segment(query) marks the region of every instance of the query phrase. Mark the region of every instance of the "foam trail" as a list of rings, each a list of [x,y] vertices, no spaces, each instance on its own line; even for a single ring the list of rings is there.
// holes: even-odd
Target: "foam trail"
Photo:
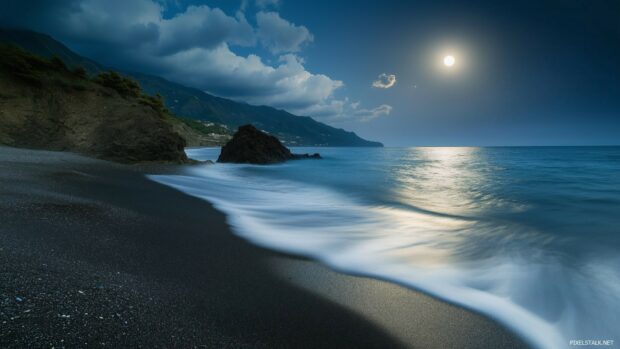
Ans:
[[[557,246],[565,247],[568,241],[541,230],[532,224],[522,224],[517,220],[496,217],[498,211],[464,204],[460,207],[437,207],[442,202],[430,200],[439,195],[450,195],[449,203],[480,203],[516,214],[528,209],[525,204],[515,204],[489,194],[473,201],[462,188],[452,193],[443,188],[437,195],[435,186],[444,184],[448,179],[433,183],[423,182],[424,174],[416,174],[417,182],[407,183],[407,187],[416,186],[416,201],[406,201],[420,205],[423,209],[352,195],[325,185],[301,182],[293,179],[311,170],[303,166],[318,166],[310,162],[301,164],[264,167],[222,164],[192,169],[184,175],[154,175],[149,178],[210,202],[226,214],[234,232],[255,244],[282,251],[311,257],[339,271],[387,280],[420,290],[445,300],[482,313],[502,323],[537,348],[567,348],[569,339],[615,339],[618,334],[620,300],[619,257],[601,250],[598,254],[567,263],[568,253],[558,253]],[[488,186],[487,182],[473,182],[466,180],[467,188],[477,185]],[[456,188],[460,184],[452,182],[450,188]],[[280,175],[288,172],[295,174],[288,177]],[[320,166],[330,167],[329,160]],[[408,194],[401,190],[398,195]]]

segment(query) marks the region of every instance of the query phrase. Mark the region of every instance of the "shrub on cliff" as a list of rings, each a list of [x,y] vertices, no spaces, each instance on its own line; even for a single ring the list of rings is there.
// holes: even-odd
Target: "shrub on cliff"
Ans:
[[[170,114],[169,110],[165,107],[164,101],[162,96],[158,93],[156,95],[152,96],[144,94],[141,95],[139,99],[140,103],[147,105],[151,107],[155,110],[161,113],[166,114]]]
[[[118,73],[113,71],[99,73],[94,79],[94,81],[103,86],[108,87],[117,91],[121,96],[126,97],[140,97],[142,92],[140,87],[138,83],[131,79],[122,76]]]
[[[31,83],[40,83],[41,79],[45,78],[45,72],[55,68],[54,64],[49,60],[37,56],[25,51],[15,45],[0,44],[0,68],[9,72],[14,75]]]
[[[88,79],[88,73],[84,67],[80,66],[73,68],[73,74],[80,78],[84,79]]]
[[[50,60],[49,62],[52,68],[53,68],[58,71],[64,71],[68,70],[67,66],[66,65],[62,59],[57,56],[53,56]]]

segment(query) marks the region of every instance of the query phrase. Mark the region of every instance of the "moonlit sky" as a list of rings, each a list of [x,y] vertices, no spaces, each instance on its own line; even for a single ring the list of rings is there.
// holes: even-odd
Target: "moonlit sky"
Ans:
[[[620,1],[372,1],[214,0],[210,1],[104,0],[29,1],[3,0],[0,4],[0,22],[2,26],[26,28],[48,33],[81,54],[117,68],[155,74],[218,95],[254,104],[266,104],[354,131],[364,137],[395,146],[424,145],[620,145]],[[443,64],[443,57],[453,55],[457,62],[450,69]]]

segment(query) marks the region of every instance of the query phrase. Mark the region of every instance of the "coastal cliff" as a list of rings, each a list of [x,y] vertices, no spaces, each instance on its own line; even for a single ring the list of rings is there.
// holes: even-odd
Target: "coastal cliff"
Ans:
[[[14,46],[0,45],[0,144],[18,147],[53,150],[72,151],[104,159],[122,162],[141,162],[150,161],[173,162],[187,162],[184,150],[187,141],[172,129],[175,122],[165,108],[161,98],[143,94],[138,84],[115,73],[103,73],[91,78],[84,69],[68,69],[61,59],[46,59],[35,56]]]

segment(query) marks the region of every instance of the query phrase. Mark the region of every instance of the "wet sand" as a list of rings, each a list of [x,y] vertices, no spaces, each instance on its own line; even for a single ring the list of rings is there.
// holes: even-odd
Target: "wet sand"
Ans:
[[[254,246],[235,236],[227,226],[225,217],[208,203],[145,179],[144,173],[184,171],[179,166],[125,166],[65,153],[0,148],[0,347],[174,347],[397,348],[512,348],[525,347],[523,342],[494,322],[476,314],[391,283],[337,273],[314,262],[276,253]]]

